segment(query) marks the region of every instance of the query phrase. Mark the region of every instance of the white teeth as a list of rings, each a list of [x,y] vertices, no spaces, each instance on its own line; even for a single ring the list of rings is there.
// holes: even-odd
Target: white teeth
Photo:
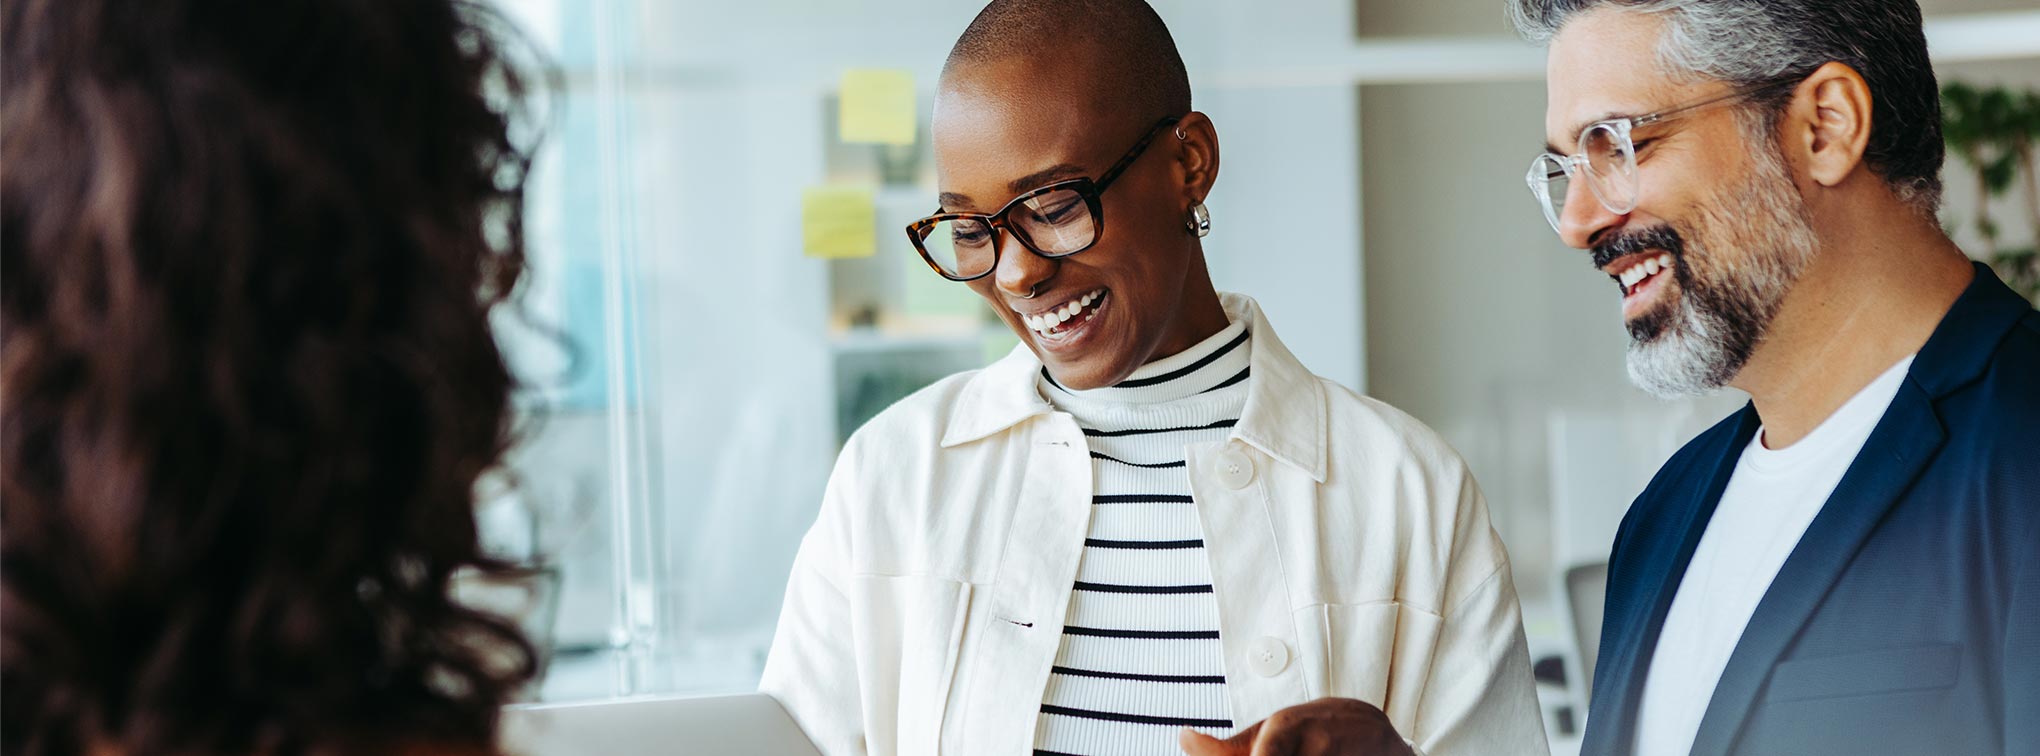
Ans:
[[[1673,267],[1674,260],[1668,252],[1632,265],[1615,276],[1622,287],[1626,290],[1632,289],[1643,280]]]
[[[1062,306],[1037,315],[1021,315],[1023,324],[1030,330],[1046,335],[1059,326],[1077,316],[1104,294],[1102,289],[1087,294]]]

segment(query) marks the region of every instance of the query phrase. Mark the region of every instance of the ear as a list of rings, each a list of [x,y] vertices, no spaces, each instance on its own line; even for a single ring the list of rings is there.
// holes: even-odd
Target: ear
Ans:
[[[1858,72],[1843,63],[1830,62],[1817,69],[1796,87],[1793,104],[1788,108],[1785,127],[1789,145],[1802,150],[1811,179],[1822,186],[1837,186],[1862,164],[1872,126],[1872,96],[1867,83]]]
[[[1207,116],[1201,112],[1193,111],[1175,125],[1166,129],[1159,139],[1177,143],[1177,161],[1185,207],[1203,201],[1215,183],[1220,163],[1220,152],[1215,127]]]

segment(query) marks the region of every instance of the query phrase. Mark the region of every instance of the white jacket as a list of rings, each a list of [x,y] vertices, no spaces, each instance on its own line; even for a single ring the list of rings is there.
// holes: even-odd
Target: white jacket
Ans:
[[[1224,295],[1226,312],[1252,329],[1251,377],[1244,414],[1226,443],[1188,446],[1188,472],[1211,563],[1232,712],[1243,727],[1283,708],[1327,696],[1360,698],[1383,708],[1401,733],[1430,756],[1548,753],[1506,552],[1490,526],[1482,495],[1462,460],[1436,433],[1391,407],[1310,374],[1283,346],[1251,298]],[[947,378],[885,410],[853,436],[838,459],[816,522],[800,547],[760,689],[779,699],[824,754],[1027,754],[1032,749],[1039,710],[1070,600],[1091,509],[1092,467],[1084,437],[1074,419],[1051,408],[1035,387],[1040,364],[1023,346],[988,368]]]

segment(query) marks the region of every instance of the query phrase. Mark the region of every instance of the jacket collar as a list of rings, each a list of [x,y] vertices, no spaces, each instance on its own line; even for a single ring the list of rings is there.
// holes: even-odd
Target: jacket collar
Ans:
[[[1230,320],[1246,323],[1252,336],[1250,364],[1253,371],[1243,416],[1229,437],[1251,445],[1274,458],[1295,467],[1322,483],[1327,477],[1327,425],[1324,386],[1281,343],[1255,301],[1244,295],[1221,293],[1221,302]],[[975,442],[1005,431],[1038,416],[1053,414],[1055,410],[1039,392],[1036,380],[1042,365],[1024,344],[972,377],[962,390],[940,444],[946,448]]]
[[[2034,305],[2004,284],[1987,265],[1972,262],[1976,275],[1921,349],[1909,375],[1930,397],[1938,399],[1975,380],[1985,371],[1998,346],[2020,320],[2034,311]]]

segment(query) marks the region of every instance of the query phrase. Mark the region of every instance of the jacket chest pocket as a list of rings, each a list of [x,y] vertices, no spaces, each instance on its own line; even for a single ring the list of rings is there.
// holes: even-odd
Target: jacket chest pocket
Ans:
[[[1761,701],[1754,709],[1735,751],[1745,753],[1838,754],[1961,754],[2001,752],[2006,744],[1994,742],[1999,730],[1978,700],[1954,692],[1962,673],[1961,645],[1929,644],[1785,661],[1774,667]]]
[[[1400,604],[1391,600],[1357,604],[1322,604],[1306,607],[1296,612],[1299,640],[1306,652],[1317,657],[1310,674],[1312,695],[1359,699],[1384,706],[1397,644]]]
[[[1359,699],[1381,707],[1397,727],[1406,731],[1414,724],[1414,709],[1428,680],[1430,654],[1436,645],[1440,628],[1438,616],[1391,600],[1353,604],[1320,604],[1296,611],[1299,639],[1307,651],[1318,656],[1311,673],[1312,695]]]
[[[969,613],[973,585],[960,581],[924,576],[858,576],[855,581],[862,600],[852,601],[852,631],[858,640],[858,674],[868,753],[910,756],[936,753],[941,728],[956,673],[960,647]]]
[[[1943,689],[1955,684],[1960,665],[1959,649],[1955,645],[1935,644],[1788,661],[1778,664],[1773,671],[1764,697],[1766,702],[1801,701],[1898,693],[1913,693]]]

